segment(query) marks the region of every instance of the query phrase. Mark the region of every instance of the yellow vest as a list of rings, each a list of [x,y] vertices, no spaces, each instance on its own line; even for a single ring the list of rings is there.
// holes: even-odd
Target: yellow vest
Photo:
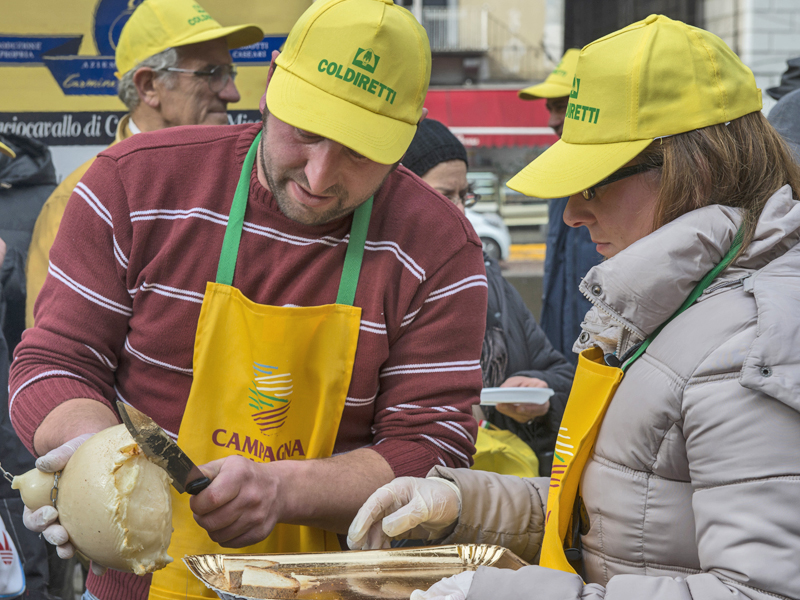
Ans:
[[[75,187],[95,160],[94,156],[80,166],[63,180],[52,193],[42,208],[35,224],[29,249],[26,266],[26,287],[27,291],[25,320],[27,329],[34,326],[34,305],[48,273],[49,259],[49,252],[57,233],[68,201]],[[118,124],[113,145],[134,135],[127,126],[131,116],[125,115]]]

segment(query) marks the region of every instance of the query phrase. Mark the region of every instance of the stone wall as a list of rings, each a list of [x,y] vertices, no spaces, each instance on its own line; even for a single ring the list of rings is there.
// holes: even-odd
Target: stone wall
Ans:
[[[800,55],[800,0],[704,0],[704,28],[721,37],[753,71],[758,86],[763,90],[777,85],[789,59]],[[764,112],[768,113],[775,101],[764,91]]]

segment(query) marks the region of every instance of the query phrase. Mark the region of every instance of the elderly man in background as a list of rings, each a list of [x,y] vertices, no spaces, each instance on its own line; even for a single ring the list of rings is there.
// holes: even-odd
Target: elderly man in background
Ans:
[[[185,125],[227,125],[227,105],[241,100],[234,82],[236,72],[229,50],[260,42],[264,34],[255,24],[223,27],[193,0],[147,0],[138,6],[122,30],[115,55],[119,78],[118,95],[130,112],[119,121],[113,145],[138,133]],[[94,161],[94,157],[66,177],[54,191],[43,207],[35,226],[28,255],[26,271],[27,280],[26,327],[34,326],[34,305],[48,272],[49,253],[62,219],[67,201],[78,183]]]
[[[581,322],[592,305],[578,290],[579,282],[591,268],[601,261],[602,257],[596,250],[587,227],[571,228],[565,224],[563,217],[568,198],[549,200],[549,222],[546,249],[543,303],[540,324],[553,346],[573,364],[577,364],[577,356],[571,348],[581,333]],[[546,99],[546,106],[550,116],[548,124],[560,138],[562,134],[572,84],[580,50],[568,49],[558,65],[542,83],[524,89],[519,92],[519,97],[524,100]]]

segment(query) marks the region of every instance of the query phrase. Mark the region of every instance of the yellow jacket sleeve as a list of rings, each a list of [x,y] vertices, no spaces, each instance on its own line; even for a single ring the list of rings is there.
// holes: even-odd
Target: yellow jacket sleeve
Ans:
[[[34,327],[34,308],[35,302],[47,276],[49,265],[49,252],[55,238],[68,201],[75,187],[94,161],[93,157],[75,170],[60,183],[45,203],[35,224],[29,249],[26,267],[26,328]],[[125,115],[119,120],[113,145],[133,135],[129,125],[130,121],[130,115]]]
[[[49,252],[56,235],[68,201],[74,189],[77,184],[94,161],[94,156],[65,178],[52,193],[42,208],[35,224],[29,249],[26,267],[26,329],[34,326],[34,304],[43,285],[48,272],[49,260]]]

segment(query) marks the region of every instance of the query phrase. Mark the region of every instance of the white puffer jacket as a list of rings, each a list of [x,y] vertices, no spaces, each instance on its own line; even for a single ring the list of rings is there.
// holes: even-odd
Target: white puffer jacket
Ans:
[[[800,202],[793,200],[788,186],[778,191],[767,203],[750,246],[691,307],[666,326],[640,359],[628,370],[608,410],[582,478],[582,494],[590,521],[582,537],[587,586],[575,575],[532,566],[515,573],[488,568],[478,569],[467,600],[604,598],[611,600],[716,600],[800,598],[800,244]],[[684,215],[591,270],[580,287],[602,313],[589,321],[619,324],[611,341],[622,350],[650,333],[675,312],[699,280],[718,263],[729,248],[740,221],[739,212],[728,207],[710,206]],[[501,543],[531,562],[538,558],[548,480],[517,480],[483,472],[437,468],[433,474],[458,482],[465,500],[458,526],[448,542]],[[610,327],[594,327],[585,340],[591,346],[595,335],[609,336]]]

